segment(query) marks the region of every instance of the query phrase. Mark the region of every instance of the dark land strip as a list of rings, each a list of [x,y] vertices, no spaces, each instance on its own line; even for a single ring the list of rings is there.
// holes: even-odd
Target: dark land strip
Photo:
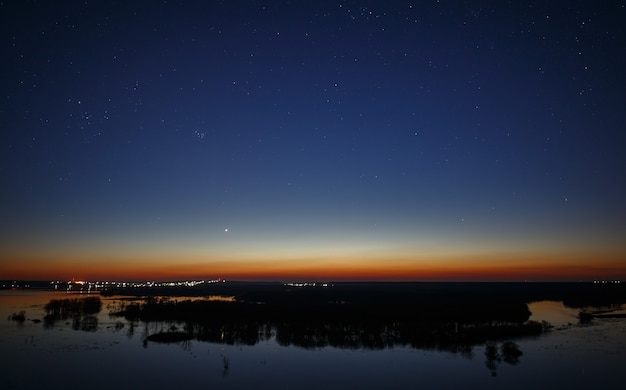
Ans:
[[[193,288],[157,291],[132,291],[143,298],[141,302],[128,302],[113,314],[132,322],[150,322],[161,321],[183,323],[182,327],[153,338],[159,341],[176,340],[182,337],[214,342],[252,345],[274,336],[279,344],[310,348],[328,346],[344,348],[383,348],[401,345],[423,348],[434,348],[458,351],[480,343],[538,335],[550,328],[549,324],[529,320],[528,302],[543,300],[560,300],[571,306],[585,307],[591,305],[604,306],[619,305],[626,297],[624,289],[619,285],[570,284],[550,283],[541,284],[511,283],[340,283],[318,286],[297,287],[275,283],[226,283]],[[218,295],[235,297],[235,302],[182,299],[175,298],[194,296]],[[103,294],[124,294],[124,291],[110,291]]]

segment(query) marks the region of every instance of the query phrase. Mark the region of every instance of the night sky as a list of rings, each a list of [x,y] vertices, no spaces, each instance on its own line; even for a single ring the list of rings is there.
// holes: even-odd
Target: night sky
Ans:
[[[0,279],[39,278],[137,279],[218,278],[249,280],[591,280],[597,278],[626,279],[626,3],[619,1],[440,1],[265,1],[66,1],[7,1],[0,3],[0,183]]]

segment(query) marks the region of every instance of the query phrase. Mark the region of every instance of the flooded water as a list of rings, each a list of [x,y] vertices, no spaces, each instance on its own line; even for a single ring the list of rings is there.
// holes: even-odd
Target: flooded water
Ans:
[[[348,388],[505,388],[509,389],[546,388],[582,389],[587,388],[622,389],[622,365],[626,358],[626,318],[598,318],[585,325],[579,325],[578,310],[565,307],[561,302],[544,301],[529,304],[533,320],[550,322],[555,328],[541,336],[514,340],[522,354],[504,358],[496,352],[505,349],[503,341],[473,346],[456,352],[400,346],[382,349],[348,349],[325,347],[309,349],[280,345],[272,334],[253,345],[214,343],[191,340],[166,344],[145,341],[148,335],[161,331],[178,328],[184,324],[156,322],[150,323],[131,323],[120,317],[108,316],[122,301],[118,298],[102,298],[102,309],[89,320],[79,323],[71,319],[46,322],[44,305],[52,299],[67,299],[69,294],[21,290],[17,291],[0,291],[0,350],[2,354],[0,389],[19,389],[83,385],[93,389],[108,388],[159,388],[187,386],[230,389],[251,388],[291,389]],[[20,321],[20,312],[24,312],[24,321]]]

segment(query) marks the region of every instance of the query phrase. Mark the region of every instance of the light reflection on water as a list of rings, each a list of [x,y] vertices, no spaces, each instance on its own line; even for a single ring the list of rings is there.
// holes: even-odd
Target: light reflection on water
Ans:
[[[235,297],[233,296],[212,295],[211,295],[207,297],[206,300],[213,301],[231,302],[235,302]]]
[[[578,321],[578,310],[566,307],[559,301],[541,301],[539,302],[533,302],[529,304],[529,309],[532,314],[530,319],[537,321],[547,321],[555,327],[560,327],[577,323]]]
[[[578,310],[565,307],[559,302],[544,301],[529,304],[533,320],[551,322],[555,327],[553,331],[539,337],[515,340],[523,354],[516,365],[500,360],[488,367],[484,345],[474,346],[463,354],[401,347],[378,350],[344,349],[329,347],[310,349],[279,346],[273,337],[251,346],[190,341],[176,344],[143,343],[147,335],[182,324],[169,323],[131,324],[123,319],[110,317],[108,312],[119,306],[120,300],[113,298],[102,298],[103,308],[98,317],[97,332],[73,331],[71,321],[62,321],[47,329],[32,320],[45,316],[44,306],[49,300],[68,298],[62,293],[19,291],[0,291],[0,349],[3,355],[3,361],[0,389],[38,388],[55,380],[62,384],[63,378],[90,384],[91,388],[133,387],[200,386],[218,388],[441,388],[479,387],[538,388],[620,388],[621,372],[626,350],[626,319],[595,319],[590,325],[580,326],[576,317]],[[10,319],[11,313],[26,311],[26,320],[21,324]]]

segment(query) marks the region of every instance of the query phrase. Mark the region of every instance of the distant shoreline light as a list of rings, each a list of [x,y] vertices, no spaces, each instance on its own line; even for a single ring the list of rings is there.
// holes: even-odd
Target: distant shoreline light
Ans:
[[[92,282],[80,280],[78,281],[73,280],[65,282],[56,281],[52,281],[48,284],[55,290],[60,290],[58,286],[63,286],[67,292],[85,292],[100,291],[115,288],[149,288],[172,287],[193,287],[204,284],[225,283],[226,279],[218,278],[219,279],[205,280],[171,281],[163,282],[148,281],[142,282],[110,281],[100,281]]]
[[[594,280],[593,283],[596,284],[621,284],[621,281],[619,280]]]
[[[334,286],[334,285],[330,283],[326,283],[306,282],[287,282],[289,283],[284,283],[285,286],[296,287],[315,287],[319,286],[320,287],[330,287]]]
[[[192,288],[201,285],[209,284],[226,283],[225,279],[219,278],[208,280],[195,280],[161,281],[163,282],[149,281],[140,282],[132,281],[101,281],[91,282],[83,280],[62,281],[58,280],[51,281],[11,280],[4,280],[0,281],[0,290],[20,290],[24,289],[64,291],[70,293],[89,293],[118,288],[172,288],[177,287]],[[282,285],[290,287],[301,288],[323,288],[334,287],[336,283],[324,282],[283,282]],[[596,285],[621,285],[623,280],[613,279],[598,279],[586,281],[581,280],[575,281],[554,281],[545,283],[588,283]],[[442,281],[437,283],[446,283],[446,281]],[[405,281],[399,281],[400,284]],[[414,283],[420,283],[418,280]],[[468,283],[474,283],[469,280]],[[382,281],[386,283],[389,281]],[[451,283],[457,283],[457,281]]]

